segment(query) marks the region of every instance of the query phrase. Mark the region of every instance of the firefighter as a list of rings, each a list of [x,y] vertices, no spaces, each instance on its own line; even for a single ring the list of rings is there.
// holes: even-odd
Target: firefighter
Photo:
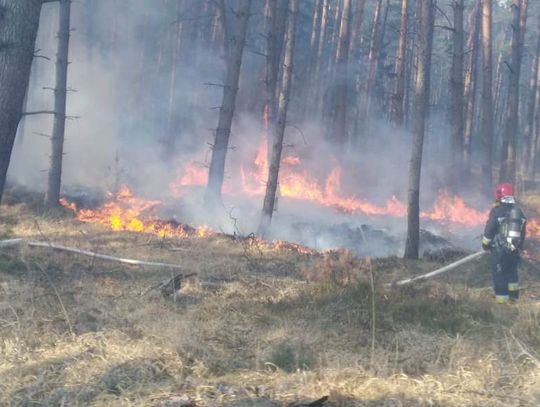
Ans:
[[[515,200],[513,185],[508,183],[498,184],[495,190],[495,203],[490,212],[482,241],[482,249],[491,251],[491,264],[495,294],[497,303],[506,303],[510,301],[515,301],[519,298],[518,265],[520,258],[520,250],[522,250],[525,237],[526,225],[526,218]]]

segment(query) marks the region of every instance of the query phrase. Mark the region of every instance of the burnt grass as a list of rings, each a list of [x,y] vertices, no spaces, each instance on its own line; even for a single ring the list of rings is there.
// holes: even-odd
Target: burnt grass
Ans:
[[[83,224],[63,214],[42,212],[31,205],[3,205],[0,214],[0,237],[44,240],[117,256],[181,264],[183,273],[198,273],[185,281],[177,294],[166,298],[151,287],[172,277],[177,271],[126,266],[72,254],[22,247],[0,248],[0,405],[180,405],[180,399],[198,406],[227,405],[247,399],[255,406],[262,398],[284,406],[293,401],[330,395],[329,405],[481,406],[538,405],[540,382],[540,307],[530,296],[540,293],[540,266],[527,260],[520,265],[524,289],[523,298],[516,306],[494,305],[487,259],[474,262],[445,276],[399,288],[386,284],[439,268],[445,261],[405,261],[399,258],[359,259],[346,250],[304,255],[292,247],[250,246],[246,240],[219,235],[204,238],[160,239],[141,234],[109,231],[100,226]]]

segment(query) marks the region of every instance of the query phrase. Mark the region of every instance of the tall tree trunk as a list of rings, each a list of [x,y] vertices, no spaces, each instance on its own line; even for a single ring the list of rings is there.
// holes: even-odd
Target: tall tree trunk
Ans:
[[[401,5],[401,12],[399,37],[395,68],[395,89],[392,100],[391,115],[391,121],[396,125],[401,127],[404,123],[404,105],[405,83],[405,68],[407,44],[408,18],[408,4],[409,0],[402,0]]]
[[[343,147],[348,140],[347,133],[347,90],[349,85],[348,76],[348,59],[350,36],[351,0],[343,0],[343,7],[341,15],[341,20],[338,46],[336,52],[335,62],[334,95],[334,102],[332,107],[334,111],[333,118],[334,125],[332,131],[333,135],[332,139],[334,139],[339,147]]]
[[[476,100],[477,76],[478,71],[477,66],[479,50],[479,38],[481,18],[480,7],[480,1],[478,0],[471,14],[469,27],[470,27],[466,48],[467,60],[464,79],[464,119],[463,150],[463,158],[464,172],[466,175],[470,173],[472,136],[474,127],[474,115],[476,108]]]
[[[416,30],[417,66],[414,90],[413,144],[409,170],[408,215],[408,226],[404,258],[418,258],[419,250],[419,233],[420,227],[419,212],[420,184],[424,135],[429,99],[431,58],[433,39],[434,13],[435,0],[417,0]]]
[[[177,0],[176,5],[176,12],[177,20],[175,23],[175,32],[174,41],[172,47],[172,56],[169,89],[169,95],[167,121],[167,137],[164,144],[165,149],[164,154],[166,158],[170,158],[174,154],[176,146],[176,140],[178,136],[178,122],[176,108],[177,88],[176,90],[177,75],[178,55],[180,50],[182,39],[182,6],[183,0]]]
[[[365,4],[366,0],[355,0],[356,8],[354,12],[352,27],[351,32],[351,38],[350,42],[349,55],[354,59],[358,57],[360,44],[361,44],[362,37],[363,15],[364,17]]]
[[[385,46],[385,38],[386,34],[389,10],[390,10],[390,0],[386,0],[386,1],[380,34],[380,42],[375,71],[374,94],[374,99],[376,103],[377,110],[376,114],[381,115],[383,111],[387,110],[384,85],[383,81],[384,79],[384,66],[386,55]]]
[[[276,108],[276,93],[279,71],[279,65],[275,63],[277,56],[277,42],[275,0],[266,0],[264,20],[265,26],[266,47],[265,66],[265,96],[263,116],[263,125],[265,130],[267,141],[267,162],[270,162],[271,149],[272,143],[273,125],[275,124]]]
[[[532,171],[531,169],[532,175],[532,179],[535,180],[538,169],[540,165],[540,156],[538,153],[540,150],[540,108],[538,108],[536,112],[535,122],[534,137],[536,141],[534,153],[534,156],[531,163]],[[537,93],[536,102],[539,107],[540,105],[540,84],[537,89]],[[539,82],[540,80],[540,71],[539,73]]]
[[[329,7],[330,0],[323,0],[321,20],[319,32],[320,31],[316,57],[314,78],[315,84],[315,93],[314,97],[315,107],[315,114],[320,113],[323,105],[322,96],[324,92],[321,76],[324,69],[324,54],[328,31]]]
[[[464,79],[463,75],[464,57],[463,49],[464,27],[463,19],[464,9],[464,0],[453,0],[452,4],[453,10],[453,47],[450,86],[450,114],[452,130],[452,149],[451,153],[452,157],[452,163],[451,174],[453,174],[452,185],[456,186],[464,174],[463,158],[464,108]]]
[[[320,34],[320,29],[323,6],[323,0],[316,0],[314,5],[310,36],[309,49],[309,59],[302,74],[301,85],[301,94],[300,99],[306,101],[301,104],[299,113],[300,121],[304,121],[307,110],[311,110],[314,106],[312,97],[314,93],[313,90],[318,85],[314,81],[314,73],[317,55],[317,51]]]
[[[507,103],[507,112],[503,142],[501,162],[501,167],[499,179],[502,182],[516,183],[516,165],[517,143],[519,128],[519,88],[521,64],[524,35],[526,25],[527,5],[527,0],[514,0],[511,7],[513,16],[512,23],[513,34],[512,39],[511,61],[510,66],[509,89]]]
[[[525,148],[524,151],[524,169],[527,175],[532,178],[534,169],[534,163],[537,151],[536,150],[536,139],[534,129],[536,112],[538,108],[538,92],[540,81],[540,30],[537,35],[538,35],[536,51],[532,65],[532,70],[529,84],[528,107],[524,135]]]
[[[234,35],[230,40],[230,54],[227,61],[226,79],[223,94],[223,99],[218,121],[212,153],[205,199],[206,203],[217,203],[221,202],[221,190],[223,182],[226,158],[228,147],[238,88],[241,64],[251,5],[251,0],[242,0],[239,9],[236,13],[238,21],[237,29]]]
[[[482,128],[481,171],[483,182],[484,192],[488,194],[492,186],[492,160],[493,138],[494,127],[493,124],[493,118],[492,67],[492,0],[482,0],[482,62],[483,66],[482,77]]]
[[[2,197],[12,150],[23,107],[25,94],[28,86],[31,67],[34,54],[36,36],[38,27],[42,0],[0,0],[0,113],[0,201]]]
[[[55,98],[54,107],[54,118],[52,138],[52,147],[51,164],[48,179],[48,187],[46,195],[46,202],[47,206],[52,207],[59,205],[63,158],[66,112],[68,62],[70,31],[71,0],[60,0],[58,42],[56,66],[56,79],[54,93]]]
[[[372,29],[371,42],[368,58],[368,75],[365,92],[362,105],[360,109],[360,115],[362,119],[367,118],[371,101],[373,88],[374,88],[377,75],[378,63],[380,51],[382,44],[381,36],[383,15],[382,4],[382,0],[378,0],[375,11]]]
[[[333,29],[331,38],[332,54],[334,55],[337,49],[338,45],[338,38],[340,30],[341,16],[342,10],[343,0],[335,0],[334,19]],[[333,68],[332,63],[330,63],[328,67],[328,72],[331,73]],[[335,60],[330,60],[332,62]]]
[[[269,228],[274,210],[275,200],[278,183],[279,173],[288,106],[293,67],[293,56],[295,40],[296,23],[297,19],[299,0],[290,0],[287,21],[287,26],[285,43],[284,64],[283,72],[279,94],[278,110],[277,115],[277,123],[275,127],[275,135],[273,139],[272,154],[262,212],[259,228],[259,234],[265,235]]]

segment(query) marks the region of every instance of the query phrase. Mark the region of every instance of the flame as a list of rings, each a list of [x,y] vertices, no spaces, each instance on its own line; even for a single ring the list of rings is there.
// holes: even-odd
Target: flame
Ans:
[[[421,212],[421,217],[443,223],[450,223],[468,225],[480,225],[486,222],[489,214],[489,211],[482,212],[468,206],[462,198],[457,196],[451,196],[447,190],[441,190],[431,210],[426,212]]]
[[[540,222],[536,219],[528,219],[527,221],[526,230],[527,236],[535,238],[540,239]]]
[[[106,226],[110,228],[114,231],[124,231],[153,234],[162,237],[169,237],[186,238],[191,236],[206,237],[211,236],[213,233],[208,226],[202,226],[197,229],[195,229],[183,224],[171,221],[164,221],[156,218],[155,214],[155,210],[162,202],[155,200],[148,200],[134,196],[132,192],[128,187],[124,186],[116,194],[108,193],[109,200],[100,207],[93,209],[78,209],[76,204],[63,198],[60,201],[61,205],[71,210],[75,213],[78,220],[88,223],[98,223]]]
[[[179,179],[172,182],[169,187],[171,192],[173,196],[178,197],[182,195],[182,193],[186,187],[202,186],[207,184],[208,176],[208,168],[194,161],[190,161],[182,170],[182,174]]]
[[[279,177],[279,196],[295,200],[308,201],[326,207],[333,208],[344,213],[372,216],[388,216],[401,218],[407,215],[407,205],[394,196],[381,204],[377,204],[356,196],[347,196],[342,193],[341,183],[342,175],[341,167],[337,165],[331,170],[323,182],[316,178],[303,168],[301,159],[293,155],[285,155],[282,159]],[[488,212],[477,210],[467,205],[461,197],[453,196],[446,190],[440,190],[432,209],[420,213],[421,218],[436,221],[440,223],[476,226],[483,224],[487,218]],[[268,178],[267,143],[263,136],[260,141],[253,163],[240,165],[240,190],[240,194],[259,197],[265,195],[265,186]],[[174,195],[179,196],[186,187],[207,185],[207,169],[193,162],[187,164],[178,180],[170,185]],[[233,189],[227,182],[223,189],[225,194],[232,193]]]

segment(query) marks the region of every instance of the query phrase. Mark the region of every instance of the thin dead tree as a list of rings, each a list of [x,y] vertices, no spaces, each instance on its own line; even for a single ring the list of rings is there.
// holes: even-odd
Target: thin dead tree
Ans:
[[[351,36],[349,54],[352,58],[356,58],[359,54],[359,48],[361,44],[362,40],[362,32],[364,15],[365,7],[366,0],[357,0],[352,3],[356,3],[356,7],[354,12],[351,32]]]
[[[215,140],[213,146],[205,199],[206,203],[217,203],[221,202],[221,193],[224,177],[225,165],[235,107],[236,98],[238,90],[240,71],[251,5],[252,0],[241,0],[239,9],[235,12],[238,22],[237,29],[229,40],[230,50],[227,60],[226,77],[224,87],[222,104],[219,115],[218,124],[215,134]]]
[[[452,0],[453,16],[453,44],[452,59],[450,81],[450,110],[449,115],[452,128],[452,133],[451,137],[452,143],[452,149],[451,154],[452,160],[451,165],[452,171],[449,173],[453,174],[452,185],[457,185],[459,181],[464,174],[463,169],[463,151],[464,147],[463,143],[464,121],[464,78],[463,74],[464,58],[463,46],[464,40],[464,25],[463,21],[464,9],[464,0]]]
[[[493,77],[492,54],[492,0],[482,0],[482,62],[483,66],[482,73],[482,126],[481,171],[485,194],[490,192],[492,184],[492,158],[494,126],[493,123],[493,94],[492,87]]]
[[[360,117],[363,119],[367,118],[370,108],[373,90],[376,84],[378,73],[381,49],[382,45],[382,32],[384,12],[383,9],[383,0],[378,0],[375,11],[372,29],[371,42],[368,58],[368,74],[365,92],[363,96],[360,111]]]
[[[270,226],[274,210],[275,200],[277,190],[284,135],[286,123],[290,91],[293,68],[293,58],[297,17],[298,13],[299,0],[289,0],[289,7],[285,42],[284,65],[279,94],[279,98],[277,116],[277,122],[275,128],[275,133],[273,140],[271,159],[262,212],[258,232],[262,236],[266,235]]]
[[[408,8],[409,0],[402,0],[401,5],[401,9],[400,26],[398,46],[397,50],[395,68],[395,90],[392,98],[390,119],[396,126],[402,126],[404,122],[404,106],[405,84],[405,77],[407,41],[408,23]]]
[[[464,78],[464,122],[463,145],[463,156],[464,174],[470,173],[471,155],[471,146],[474,123],[474,116],[476,105],[477,71],[479,48],[481,14],[480,13],[480,1],[477,1],[471,14],[469,26],[470,27],[466,47],[466,60]]]
[[[534,176],[534,164],[537,154],[536,146],[537,142],[536,138],[537,132],[534,131],[535,123],[535,115],[538,108],[538,92],[540,85],[540,30],[537,35],[538,36],[536,49],[533,60],[531,76],[529,82],[526,122],[524,130],[524,149],[523,153],[524,159],[524,171],[530,179]],[[539,27],[540,25],[540,17],[539,19]]]
[[[316,62],[318,45],[320,34],[320,29],[323,7],[323,0],[316,0],[314,6],[311,24],[309,47],[309,61],[304,68],[304,72],[302,74],[301,99],[307,101],[313,101],[312,94],[312,88],[313,90],[317,84],[313,81],[314,77],[314,73]],[[300,107],[300,114],[301,122],[305,117],[306,111],[314,106],[310,103],[302,103]]]
[[[171,69],[169,83],[169,94],[167,120],[167,134],[164,145],[164,156],[169,159],[175,151],[178,128],[178,122],[176,118],[177,84],[177,73],[179,54],[182,42],[183,20],[182,22],[183,0],[176,0],[176,20],[174,23],[174,37],[172,47]]]
[[[0,0],[0,201],[3,193],[12,150],[23,108],[25,96],[29,81],[31,67],[34,56],[36,38],[42,2],[41,0]]]
[[[275,124],[276,110],[276,94],[279,72],[279,63],[275,63],[279,58],[278,51],[276,7],[275,0],[266,0],[265,11],[264,17],[266,46],[265,65],[265,95],[263,115],[263,124],[267,140],[267,160],[270,161],[270,157],[272,141],[273,125]]]
[[[507,111],[503,141],[499,181],[515,183],[517,179],[516,166],[517,144],[517,140],[519,128],[519,99],[520,91],[519,86],[524,37],[526,27],[526,23],[528,0],[514,0],[511,6],[512,10],[512,31],[513,29],[511,52],[511,61],[509,67],[509,85],[507,101]]]
[[[331,107],[333,111],[332,117],[333,121],[332,132],[333,133],[331,139],[335,140],[338,146],[342,148],[348,140],[347,133],[347,90],[349,86],[348,79],[348,66],[349,54],[350,32],[351,6],[351,0],[343,0],[343,7],[341,15],[341,20],[338,45],[336,50],[335,63],[334,92],[334,100]]]
[[[71,0],[59,0],[59,20],[58,43],[56,65],[56,80],[54,92],[55,99],[54,106],[54,117],[52,139],[52,148],[51,163],[48,178],[48,187],[45,199],[47,206],[54,207],[59,205],[64,149],[66,114],[67,90],[68,64],[70,32]]]
[[[319,32],[320,32],[317,46],[314,76],[315,89],[313,98],[315,103],[315,112],[316,114],[320,113],[323,107],[322,96],[324,91],[322,81],[322,73],[324,69],[324,55],[326,46],[328,31],[328,26],[330,2],[329,0],[323,0],[321,20],[320,23]]]
[[[434,13],[435,0],[417,0],[416,19],[416,58],[417,64],[414,88],[413,115],[413,137],[411,158],[409,166],[408,211],[408,226],[404,257],[412,259],[418,258],[419,252],[420,220],[419,214],[420,184],[422,161],[424,138],[428,109],[430,89],[430,74],[433,39]]]

